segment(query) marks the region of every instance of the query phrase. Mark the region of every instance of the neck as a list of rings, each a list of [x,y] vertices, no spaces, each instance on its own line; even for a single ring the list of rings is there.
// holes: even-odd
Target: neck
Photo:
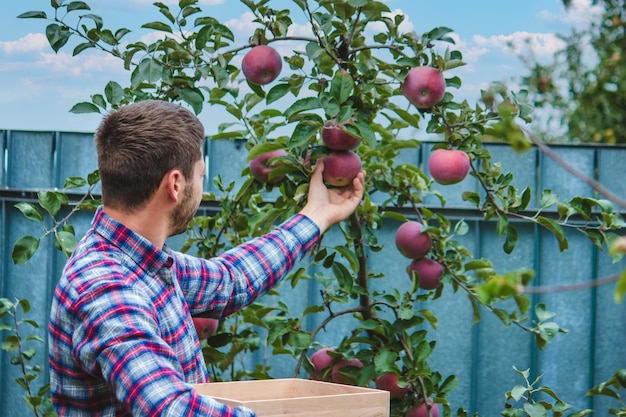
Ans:
[[[154,245],[159,248],[163,247],[166,239],[169,235],[168,227],[169,223],[166,212],[162,210],[156,210],[151,207],[152,203],[148,203],[147,205],[139,210],[130,212],[131,211],[117,209],[105,206],[103,206],[103,211],[109,216],[148,240]]]

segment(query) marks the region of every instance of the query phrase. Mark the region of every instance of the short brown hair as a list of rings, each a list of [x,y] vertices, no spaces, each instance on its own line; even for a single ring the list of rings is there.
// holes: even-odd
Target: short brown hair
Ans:
[[[192,112],[177,104],[156,100],[147,100],[128,105],[108,114],[102,121],[95,134],[95,140],[98,158],[98,166],[101,183],[103,204],[116,209],[134,210],[141,207],[157,190],[165,174],[173,168],[178,168],[186,178],[191,178],[194,164],[202,158],[202,147],[204,140],[204,129],[200,121]]]

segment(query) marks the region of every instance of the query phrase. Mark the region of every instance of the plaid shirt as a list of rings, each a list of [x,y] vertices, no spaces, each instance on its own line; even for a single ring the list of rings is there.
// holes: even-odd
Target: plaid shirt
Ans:
[[[49,355],[52,399],[59,416],[254,416],[250,410],[230,407],[211,398],[198,395],[189,384],[207,382],[207,372],[200,346],[190,315],[210,310],[213,317],[224,317],[244,307],[278,283],[318,240],[320,235],[318,226],[304,215],[295,215],[272,232],[231,250],[216,258],[205,260],[173,251],[167,247],[157,248],[144,238],[111,218],[99,209],[95,215],[92,227],[80,242],[66,266],[54,293],[49,326]]]

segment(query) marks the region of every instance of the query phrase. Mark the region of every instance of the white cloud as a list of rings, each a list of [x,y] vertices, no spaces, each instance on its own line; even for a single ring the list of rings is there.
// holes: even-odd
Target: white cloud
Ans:
[[[67,74],[74,76],[79,76],[94,73],[120,74],[124,71],[121,60],[110,55],[94,55],[82,54],[79,56],[73,56],[69,53],[61,52],[57,54],[49,53],[42,53],[38,61],[34,65],[45,68],[49,71],[57,72]]]
[[[555,33],[542,33],[516,32],[510,35],[498,35],[486,37],[481,35],[474,35],[473,42],[478,46],[493,49],[499,49],[511,55],[520,56],[529,50],[532,51],[533,55],[538,58],[544,58],[553,57],[555,53],[563,48],[566,44]]]
[[[243,32],[250,34],[258,27],[258,23],[252,22],[256,17],[252,12],[248,11],[243,14],[238,18],[228,20],[225,24],[229,28],[234,31],[238,31]]]
[[[538,19],[549,22],[560,21],[572,27],[580,28],[582,26],[586,26],[593,21],[599,18],[603,11],[602,5],[598,4],[593,4],[592,0],[572,0],[570,7],[566,8],[563,5],[560,13],[553,13],[545,10],[538,13]]]
[[[47,48],[49,44],[45,35],[38,33],[30,33],[17,40],[13,41],[0,41],[0,51],[1,51],[7,54],[11,54],[24,53],[36,51],[41,51]]]

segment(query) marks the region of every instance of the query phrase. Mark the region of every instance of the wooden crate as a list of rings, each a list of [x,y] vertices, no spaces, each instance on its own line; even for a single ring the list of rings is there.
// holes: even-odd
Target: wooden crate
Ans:
[[[390,407],[389,391],[295,378],[278,379],[246,381],[218,382],[193,385],[199,394],[209,396],[221,402],[234,406],[244,406],[255,411],[258,417],[339,417],[389,417]]]

